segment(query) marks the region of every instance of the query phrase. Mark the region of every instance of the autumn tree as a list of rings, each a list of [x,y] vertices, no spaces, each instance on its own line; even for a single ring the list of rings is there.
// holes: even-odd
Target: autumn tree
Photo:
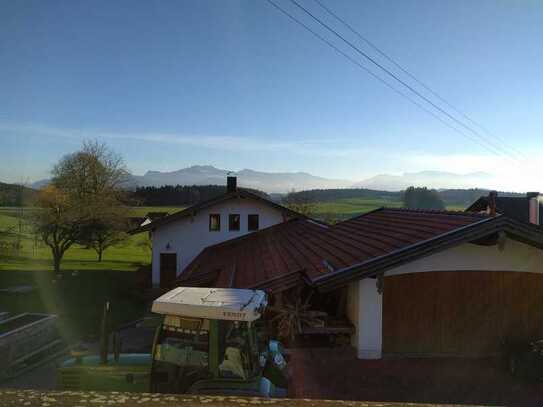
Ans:
[[[41,208],[34,222],[36,230],[46,244],[51,248],[56,272],[60,271],[60,263],[66,250],[74,244],[83,241],[91,247],[98,247],[97,252],[100,260],[104,250],[113,244],[120,238],[118,225],[124,217],[122,211],[124,193],[122,188],[128,175],[121,157],[109,150],[106,145],[93,141],[86,141],[80,150],[62,158],[52,171],[53,177],[49,186],[40,192],[37,205]]]

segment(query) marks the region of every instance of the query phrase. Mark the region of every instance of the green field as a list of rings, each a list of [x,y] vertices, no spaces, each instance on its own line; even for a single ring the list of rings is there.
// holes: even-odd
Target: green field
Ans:
[[[319,202],[313,205],[313,210],[314,216],[319,219],[335,221],[348,219],[384,206],[389,207],[402,207],[402,202],[398,200],[359,198],[349,198],[347,199],[342,199],[332,202]]]
[[[98,262],[95,251],[75,244],[66,252],[61,265],[62,269],[72,271],[99,270],[133,271],[142,265],[150,264],[150,250],[143,244],[147,237],[146,233],[129,236],[124,243],[106,250],[102,261]],[[32,209],[8,208],[0,208],[0,231],[11,227],[20,237],[21,248],[18,253],[0,253],[0,271],[12,270],[37,271],[49,271],[53,269],[50,249],[42,243],[35,240],[28,225],[23,221]],[[142,216],[148,212],[155,211],[165,211],[173,213],[182,209],[178,207],[138,207],[126,209],[129,216]]]

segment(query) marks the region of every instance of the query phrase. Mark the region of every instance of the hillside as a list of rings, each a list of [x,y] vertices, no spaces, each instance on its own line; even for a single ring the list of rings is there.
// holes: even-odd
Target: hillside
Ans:
[[[381,203],[381,206],[397,206],[401,204],[403,197],[403,191],[395,192],[362,188],[349,188],[347,189],[319,189],[304,191],[293,193],[293,195],[304,201],[311,202],[320,206],[325,203],[329,209],[334,209],[334,203],[343,205],[346,202],[351,202],[347,205],[360,204],[364,206],[369,202]],[[441,189],[437,191],[447,208],[452,209],[464,209],[480,197],[488,194],[489,190],[473,188],[475,189]],[[498,192],[498,196],[521,196],[521,194],[506,192]],[[332,210],[327,212],[334,212]]]
[[[18,184],[12,184],[4,183],[0,182],[0,206],[23,206],[30,205],[35,198],[38,191]]]

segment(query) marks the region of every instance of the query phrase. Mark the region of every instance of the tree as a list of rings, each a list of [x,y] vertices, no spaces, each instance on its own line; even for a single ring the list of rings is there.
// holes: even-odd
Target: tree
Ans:
[[[78,243],[94,249],[98,256],[98,262],[102,261],[104,251],[108,248],[117,245],[126,239],[127,235],[126,231],[128,228],[122,214],[114,215],[115,211],[111,208],[100,217],[96,217],[86,222],[82,228],[80,235],[78,239]]]
[[[101,205],[105,203],[119,203],[124,195],[123,187],[127,181],[128,173],[120,156],[109,150],[107,146],[96,141],[85,141],[81,150],[66,156],[54,167],[52,183],[67,194],[71,200],[82,201],[86,205],[96,203]],[[89,199],[98,199],[100,202],[89,201]]]
[[[421,188],[411,186],[404,191],[403,198],[404,205],[406,208],[419,209],[430,209],[441,210],[445,209],[445,204],[436,190],[431,190],[425,187]]]
[[[55,273],[59,273],[61,261],[65,253],[78,239],[81,225],[84,220],[78,207],[71,202],[68,196],[54,185],[49,185],[40,191],[38,196],[37,203],[40,209],[34,213],[33,220],[35,232],[39,235],[45,244],[50,247],[52,253]]]
[[[305,216],[312,217],[314,213],[315,209],[315,203],[311,196],[303,192],[299,192],[297,193],[293,190],[283,198],[282,203],[288,208]]]
[[[53,175],[50,185],[40,192],[37,205],[41,208],[34,220],[35,229],[45,243],[51,248],[56,272],[60,272],[60,263],[65,252],[75,243],[84,241],[92,247],[98,247],[97,252],[100,259],[104,250],[120,239],[118,225],[123,216],[122,211],[124,192],[122,188],[128,174],[120,157],[108,149],[106,145],[93,141],[85,141],[81,150],[62,158],[52,171]]]

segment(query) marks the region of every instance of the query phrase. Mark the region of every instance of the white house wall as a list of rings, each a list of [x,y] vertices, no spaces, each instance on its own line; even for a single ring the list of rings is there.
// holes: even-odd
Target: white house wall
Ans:
[[[152,283],[157,286],[160,282],[160,253],[177,253],[177,275],[181,272],[205,247],[248,234],[248,214],[259,214],[259,229],[270,227],[283,221],[283,214],[278,210],[255,200],[243,199],[233,199],[199,211],[193,218],[186,217],[162,226],[153,232],[152,237],[153,250],[152,267]],[[228,231],[228,214],[240,214],[240,231]],[[221,226],[220,231],[209,231],[209,214],[220,214],[220,219]]]

